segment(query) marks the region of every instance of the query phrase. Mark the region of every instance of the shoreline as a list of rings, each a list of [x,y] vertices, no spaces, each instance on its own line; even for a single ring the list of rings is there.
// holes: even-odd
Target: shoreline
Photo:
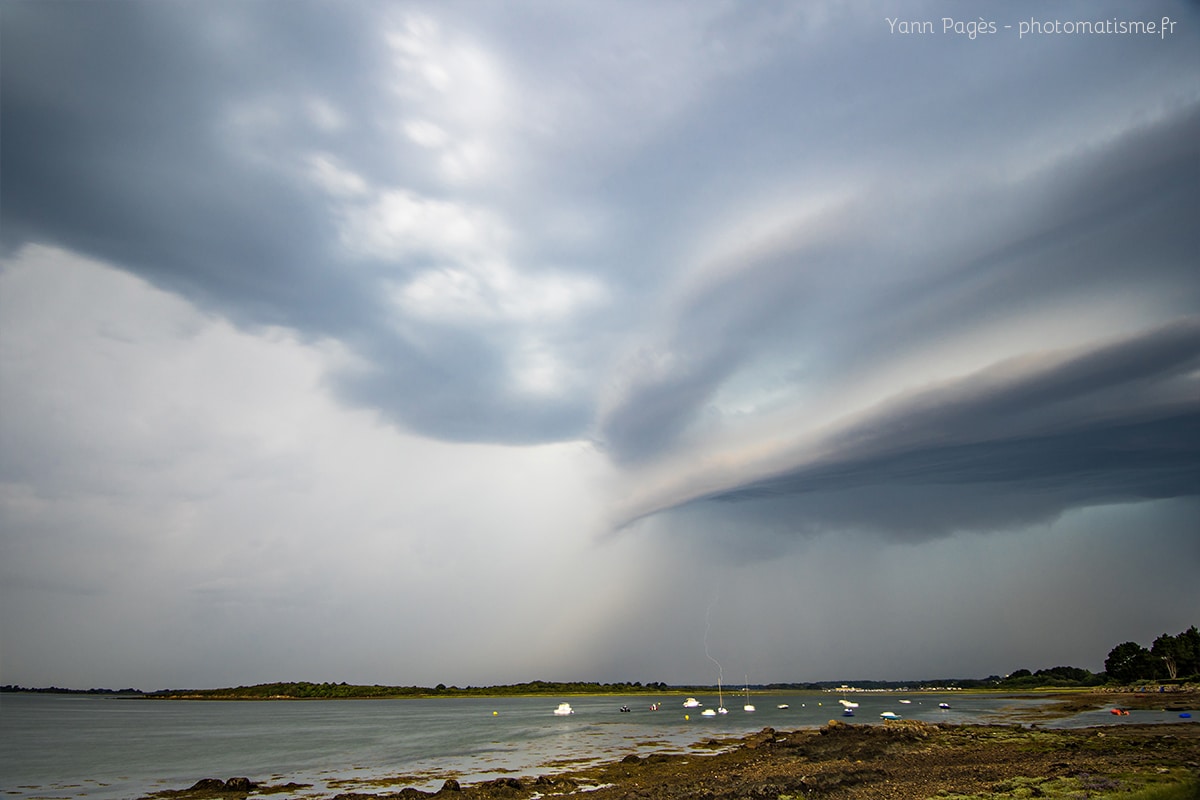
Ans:
[[[700,796],[714,800],[812,797],[839,800],[956,798],[1105,797],[1118,793],[1162,789],[1164,798],[1200,798],[1200,725],[1192,720],[1167,723],[1123,723],[1080,728],[1042,727],[1055,719],[1105,706],[1160,709],[1167,698],[1156,692],[1059,693],[1063,699],[1020,722],[991,724],[955,724],[904,720],[852,725],[834,719],[817,728],[782,731],[766,728],[742,737],[698,740],[692,752],[615,755],[596,765],[466,783],[449,776],[435,792],[409,788],[395,790],[396,781],[380,782],[381,792],[320,792],[307,785],[291,783],[230,786],[217,778],[196,787],[147,794],[140,800],[243,800],[260,797],[299,797],[332,800],[418,800],[435,797],[445,800],[533,799],[577,794],[593,800],[630,797],[671,800]],[[1173,693],[1169,700],[1196,709],[1200,692]]]
[[[1200,791],[1200,730],[1196,723],[1134,724],[1075,729],[1046,729],[1016,725],[957,725],[904,721],[882,725],[849,725],[832,719],[818,730],[777,731],[769,728],[734,741],[710,740],[709,746],[723,749],[712,754],[627,756],[595,767],[533,776],[503,777],[468,785],[449,777],[436,792],[407,788],[379,793],[352,792],[329,795],[330,800],[419,800],[427,798],[470,800],[527,799],[574,795],[600,800],[631,797],[666,800],[700,797],[717,800],[799,797],[838,800],[961,798],[1088,797],[1174,786],[1181,794],[1164,796],[1190,798]],[[303,793],[309,786],[292,783],[256,786],[238,780],[207,779],[188,789],[157,792],[140,800],[244,800],[255,797],[285,797]]]

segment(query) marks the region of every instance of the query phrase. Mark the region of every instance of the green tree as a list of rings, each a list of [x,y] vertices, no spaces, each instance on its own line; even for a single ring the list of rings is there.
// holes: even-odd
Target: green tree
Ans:
[[[1200,674],[1200,632],[1194,625],[1174,637],[1164,633],[1154,640],[1150,650],[1152,661],[1161,667],[1160,671],[1170,678],[1187,678]]]
[[[1194,624],[1189,629],[1181,633],[1176,637],[1177,641],[1175,658],[1176,658],[1179,675],[1188,678],[1200,675],[1200,632]]]
[[[1152,644],[1150,651],[1152,658],[1160,662],[1167,673],[1167,677],[1173,680],[1177,677],[1181,651],[1179,638],[1163,633]],[[1181,660],[1186,661],[1186,657]]]
[[[1106,672],[1111,680],[1121,683],[1130,683],[1142,678],[1152,677],[1156,673],[1150,652],[1140,644],[1130,641],[1118,645],[1111,650],[1104,663]]]

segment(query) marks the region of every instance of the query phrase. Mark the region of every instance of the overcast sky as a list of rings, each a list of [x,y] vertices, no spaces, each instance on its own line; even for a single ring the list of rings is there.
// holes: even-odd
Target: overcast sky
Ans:
[[[1195,3],[565,2],[7,2],[0,45],[0,683],[81,687],[208,687],[282,680],[474,685],[534,680],[716,682],[714,664],[749,682],[976,677],[1067,664],[1099,671],[1111,646],[1200,624],[1200,10]],[[1071,33],[1077,20],[1155,25],[1152,33]]]

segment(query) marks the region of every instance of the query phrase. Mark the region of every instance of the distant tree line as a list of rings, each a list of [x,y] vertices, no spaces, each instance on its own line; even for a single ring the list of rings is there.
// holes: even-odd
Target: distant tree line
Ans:
[[[1064,687],[1097,686],[1106,682],[1105,673],[1093,673],[1086,669],[1068,666],[1057,666],[1032,672],[1027,669],[1018,669],[1003,678],[996,684],[998,688],[1009,689],[1021,689],[1047,686]]]
[[[1177,635],[1161,634],[1148,649],[1132,640],[1118,645],[1109,652],[1103,673],[1094,673],[1079,667],[1059,666],[1034,671],[1018,669],[1006,676],[993,675],[980,679],[947,679],[912,681],[852,681],[854,688],[872,690],[921,690],[945,688],[969,689],[986,688],[1017,690],[1041,687],[1083,687],[1110,684],[1128,685],[1143,682],[1200,682],[1200,633],[1195,625]],[[672,692],[711,692],[715,686],[675,686],[660,682],[558,682],[540,680],[500,686],[461,687],[439,684],[435,687],[367,685],[341,683],[283,682],[217,689],[144,692],[136,689],[93,689],[81,690],[52,687],[32,689],[13,685],[0,685],[0,693],[23,692],[62,694],[133,695],[153,698],[246,699],[373,698],[606,694],[646,694]],[[826,691],[839,688],[846,682],[826,681],[798,683],[774,683],[751,686],[756,690],[793,691]]]
[[[146,694],[151,698],[232,699],[303,699],[326,698],[373,698],[493,696],[587,694],[624,694],[660,692],[672,689],[667,684],[659,682],[647,683],[552,682],[539,680],[524,683],[498,686],[465,687],[449,686],[439,683],[436,687],[368,685],[354,685],[343,683],[287,682],[204,690],[169,690]]]
[[[1020,689],[1053,686],[1057,687],[1094,686],[1105,684],[1129,685],[1144,682],[1192,682],[1200,680],[1200,632],[1195,625],[1175,636],[1164,633],[1156,638],[1149,649],[1135,642],[1129,641],[1113,647],[1104,663],[1105,671],[1097,674],[1077,667],[1055,667],[1031,672],[1026,669],[1018,669],[997,682],[997,687],[1004,689]]]
[[[142,691],[134,688],[120,689],[95,688],[87,689],[72,689],[53,686],[37,688],[27,688],[11,684],[0,685],[0,693],[19,693],[63,694],[106,695],[144,695]]]

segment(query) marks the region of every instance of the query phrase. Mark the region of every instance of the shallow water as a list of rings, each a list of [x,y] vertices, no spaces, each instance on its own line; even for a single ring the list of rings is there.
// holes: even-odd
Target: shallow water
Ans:
[[[689,752],[697,742],[742,735],[769,726],[780,730],[821,726],[831,719],[879,725],[883,710],[924,721],[1007,723],[1047,702],[1040,699],[968,694],[855,694],[856,717],[843,719],[838,694],[754,695],[755,713],[742,712],[743,697],[726,695],[727,716],[703,717],[700,709],[683,709],[683,697],[455,698],[420,700],[363,700],[236,702],[168,701],[90,696],[6,694],[0,697],[0,793],[14,800],[87,797],[102,800],[136,797],[158,790],[186,788],[200,778],[245,776],[258,783],[313,783],[310,794],[393,790],[407,786],[436,791],[448,776],[471,782],[505,775],[536,775],[618,758],[630,753]],[[1183,722],[1177,712],[1137,711],[1119,718],[1102,709],[1043,724],[1068,727],[1143,722]],[[551,713],[561,699],[569,700],[576,713],[566,718]],[[706,707],[717,705],[717,696],[696,695]],[[647,706],[658,698],[663,708],[655,713]],[[953,708],[940,710],[938,702],[949,702]]]

